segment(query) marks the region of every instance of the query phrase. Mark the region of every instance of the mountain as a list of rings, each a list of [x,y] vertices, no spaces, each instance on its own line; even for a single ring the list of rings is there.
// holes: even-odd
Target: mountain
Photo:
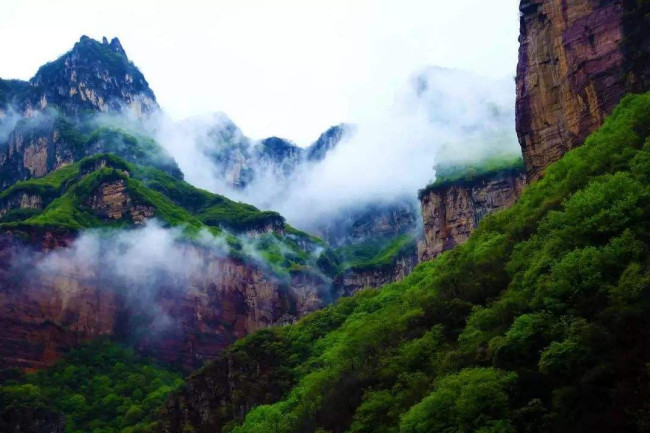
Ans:
[[[186,182],[174,159],[158,144],[147,127],[147,117],[159,109],[141,72],[129,61],[118,39],[99,42],[83,36],[71,51],[41,68],[29,82],[1,81],[3,109],[0,121],[0,218],[0,322],[0,368],[32,369],[51,365],[60,356],[81,343],[108,336],[156,358],[188,369],[215,355],[238,337],[270,325],[289,323],[332,300],[331,282],[339,266],[325,242],[289,226],[281,215],[196,188]],[[292,148],[275,139],[260,143],[258,158],[274,165],[288,156]],[[238,130],[234,126],[217,132],[234,140]]]
[[[109,152],[135,163],[155,166],[179,178],[183,176],[174,159],[138,125],[137,118],[159,110],[155,97],[141,72],[128,59],[118,39],[99,42],[84,36],[71,50],[56,60],[41,67],[29,82],[12,81],[0,81],[0,186],[4,188],[19,180],[43,176],[58,168],[71,164],[87,156]],[[127,114],[136,116],[134,120],[128,120]]]
[[[113,336],[161,359],[189,367],[200,365],[202,360],[213,356],[235,338],[260,328],[293,320],[330,301],[329,278],[318,266],[322,242],[289,227],[278,213],[260,211],[253,207],[198,189],[155,168],[132,165],[115,156],[102,154],[91,157],[57,170],[42,178],[17,183],[0,193],[0,281],[5,290],[1,294],[0,366],[31,368],[50,364],[61,353],[82,341],[104,336]],[[162,249],[153,255],[147,248],[133,256],[138,248],[127,240],[140,238],[151,249]],[[176,262],[167,263],[166,257],[176,256]]]
[[[389,197],[384,200],[368,201],[340,210],[325,218],[314,218],[307,230],[323,239],[332,247],[338,263],[336,276],[333,281],[333,291],[339,296],[346,296],[368,287],[378,287],[403,278],[410,273],[417,263],[416,239],[419,229],[419,211],[415,200],[410,197]],[[226,184],[246,194],[256,197],[258,189],[269,193],[262,196],[266,207],[272,207],[293,188],[303,182],[305,174],[324,162],[337,145],[354,134],[356,127],[346,124],[332,126],[307,148],[301,148],[287,140],[277,137],[270,137],[257,142],[246,138],[230,119],[224,116],[217,116],[205,136],[199,139],[201,148],[213,161],[216,175]]]
[[[331,127],[307,148],[302,148],[287,139],[276,137],[269,137],[258,141],[248,138],[226,115],[220,114],[209,120],[213,124],[206,128],[207,132],[198,138],[200,148],[214,164],[215,174],[229,186],[241,190],[256,187],[255,182],[264,182],[270,179],[277,183],[292,182],[292,177],[312,164],[321,161],[343,139],[353,133],[354,129],[351,125],[343,124]],[[190,118],[189,125],[193,123]]]
[[[65,114],[76,116],[87,110],[105,112],[130,110],[139,115],[146,114],[158,109],[154,94],[141,72],[128,58],[119,40],[115,38],[110,42],[105,38],[100,42],[83,35],[72,49],[54,61],[42,66],[28,82],[14,80],[1,82],[0,87],[2,94],[0,101],[10,105],[22,112],[29,113],[33,110],[42,110],[51,105],[59,109]]]
[[[3,430],[189,432],[446,432],[646,431],[650,421],[649,343],[650,339],[650,93],[622,95],[647,90],[648,4],[642,1],[615,2],[522,0],[516,116],[523,161],[502,150],[510,144],[497,133],[490,151],[474,156],[476,134],[461,148],[442,144],[434,182],[420,191],[423,221],[413,218],[413,201],[361,204],[322,225],[333,246],[288,225],[280,215],[198,189],[141,157],[128,159],[112,153],[77,154],[67,162],[29,173],[0,192],[0,426]],[[266,174],[292,183],[300,172],[328,160],[307,161],[306,152],[285,139],[249,141],[234,124],[223,121],[210,129],[203,144],[216,152],[216,160],[241,191],[264,184]],[[458,121],[459,131],[498,131],[511,116],[497,107],[473,110],[482,99],[470,88],[454,110],[429,110],[431,122],[450,123],[454,112],[466,113]],[[434,70],[415,79],[416,103],[446,87],[432,88],[430,78],[453,84],[453,70]],[[64,115],[76,133],[93,133],[84,116],[70,113]],[[415,266],[416,243],[410,228],[424,225],[420,251],[423,262]],[[326,134],[318,148],[334,148],[337,134]],[[25,85],[6,81],[3,88],[18,93]],[[33,111],[17,113],[26,123],[35,117]],[[179,373],[201,365],[182,381]],[[128,134],[144,133],[129,122]],[[378,289],[361,288],[399,279]]]
[[[354,127],[355,126],[343,123],[331,127],[318,137],[319,138],[305,150],[307,161],[320,161],[324,159],[331,150],[335,148],[340,141],[346,136],[354,133]]]

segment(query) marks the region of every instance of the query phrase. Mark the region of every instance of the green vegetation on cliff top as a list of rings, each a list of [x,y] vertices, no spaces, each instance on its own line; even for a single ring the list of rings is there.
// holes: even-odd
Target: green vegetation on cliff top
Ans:
[[[513,208],[485,217],[468,242],[419,267],[403,281],[375,290],[365,290],[293,325],[267,330],[238,342],[189,380],[226,384],[216,389],[201,431],[268,432],[343,432],[406,433],[445,432],[646,431],[650,423],[650,385],[648,344],[650,333],[650,94],[627,96],[599,131],[547,169],[543,179],[527,188]],[[179,411],[167,413],[164,420],[194,432],[199,416],[192,417],[195,399],[181,389],[171,401]],[[255,407],[243,417],[237,408]]]
[[[61,168],[43,177],[18,182],[0,193],[0,204],[14,196],[23,193],[41,196],[46,207],[39,214],[15,225],[63,228],[76,230],[110,225],[111,221],[98,219],[89,207],[88,200],[101,184],[117,181],[123,181],[130,197],[135,204],[149,205],[155,207],[155,216],[171,225],[186,225],[198,228],[202,225],[239,231],[255,230],[270,224],[282,227],[285,221],[278,213],[260,211],[251,205],[235,202],[222,196],[201,190],[158,169],[133,165],[112,154],[99,154]]]
[[[192,236],[205,229],[214,234],[225,233],[233,256],[246,259],[254,249],[277,274],[286,274],[298,270],[318,272],[317,258],[311,253],[324,246],[322,241],[285,225],[284,219],[277,212],[261,211],[248,204],[235,202],[224,197],[195,187],[159,169],[131,164],[112,154],[99,154],[61,168],[43,177],[18,182],[0,193],[0,207],[8,206],[10,202],[23,194],[41,197],[44,209],[11,209],[0,218],[0,229],[27,231],[36,230],[68,230],[75,231],[94,228],[121,228],[133,226],[134,222],[127,213],[121,219],[112,219],[101,215],[92,208],[92,198],[102,185],[122,183],[132,206],[140,205],[152,208],[155,217],[167,225],[184,227],[187,234]],[[236,234],[249,232],[261,233],[256,237],[243,241],[237,239]]]
[[[429,192],[449,187],[450,185],[475,183],[487,178],[496,176],[502,173],[510,173],[519,174],[525,172],[523,158],[519,155],[505,155],[485,159],[469,164],[456,164],[439,167],[436,172],[436,180],[431,184],[419,191],[419,197],[421,198]]]
[[[342,271],[350,270],[359,271],[384,268],[393,265],[395,261],[404,256],[410,254],[414,254],[416,247],[416,242],[415,237],[411,234],[403,234],[396,237],[384,238],[377,238],[369,239],[363,242],[353,244],[334,250],[342,262]]]

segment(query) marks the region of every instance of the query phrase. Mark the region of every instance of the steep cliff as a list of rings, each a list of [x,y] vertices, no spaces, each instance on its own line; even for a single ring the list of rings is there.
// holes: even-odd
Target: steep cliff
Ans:
[[[433,259],[445,251],[465,242],[477,226],[481,219],[487,215],[509,207],[515,203],[525,186],[526,176],[522,169],[503,169],[468,179],[463,178],[448,182],[443,181],[435,184],[420,192],[420,196],[424,226],[424,239],[418,243],[418,255],[421,262]]]
[[[614,0],[605,2],[592,0],[522,0],[520,4],[521,20],[519,59],[517,70],[517,100],[516,107],[517,131],[522,149],[529,181],[538,179],[546,166],[557,160],[567,151],[583,144],[587,135],[599,127],[627,91],[641,92],[650,88],[648,68],[650,60],[650,6],[648,2],[632,0]]]
[[[124,286],[122,280],[114,278],[109,264],[75,260],[57,260],[56,273],[37,271],[48,257],[43,251],[33,251],[16,237],[5,233],[0,239],[0,256],[3,264],[0,276],[0,368],[17,367],[31,369],[49,365],[65,351],[83,342],[103,336],[113,336],[158,359],[191,368],[215,356],[234,340],[254,331],[276,324],[289,323],[308,312],[321,307],[326,302],[327,282],[319,278],[302,276],[284,280],[251,263],[216,254],[209,249],[190,243],[179,246],[186,257],[193,257],[198,266],[195,272],[183,279],[173,272],[157,275],[151,285],[135,286],[151,291],[145,295]],[[50,232],[61,244],[67,241]]]
[[[37,368],[51,363],[64,351],[82,342],[102,336],[114,336],[160,359],[190,368],[214,356],[234,340],[256,330],[276,324],[289,323],[331,301],[330,281],[317,265],[322,242],[285,225],[282,217],[273,212],[262,212],[253,207],[200,190],[159,170],[131,165],[112,155],[98,155],[64,167],[42,178],[17,183],[0,194],[0,367]],[[136,230],[153,218],[164,225],[153,232],[146,249],[128,257],[124,256],[151,226]]]
[[[393,257],[384,265],[352,266],[346,269],[333,280],[333,288],[338,296],[350,296],[363,289],[370,288],[378,288],[391,283],[403,280],[408,275],[409,275],[418,263],[416,243],[414,242]]]

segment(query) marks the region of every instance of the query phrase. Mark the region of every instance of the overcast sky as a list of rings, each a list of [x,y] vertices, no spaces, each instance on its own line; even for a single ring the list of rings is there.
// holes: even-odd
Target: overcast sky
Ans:
[[[257,138],[273,135],[289,138],[302,145],[308,144],[330,125],[362,117],[380,99],[390,98],[412,73],[428,65],[462,68],[491,77],[514,76],[517,57],[519,13],[517,0],[334,0],[320,1],[298,0],[188,0],[180,1],[128,0],[95,1],[83,0],[2,0],[0,4],[0,77],[29,79],[40,65],[64,53],[84,34],[96,38],[118,36],[129,56],[145,75],[164,110],[176,119],[218,111],[226,112],[248,135]]]

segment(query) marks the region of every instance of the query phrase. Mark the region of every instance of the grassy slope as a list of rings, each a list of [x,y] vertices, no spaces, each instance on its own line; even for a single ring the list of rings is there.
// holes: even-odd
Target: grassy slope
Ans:
[[[357,294],[294,325],[265,331],[276,339],[274,345],[257,346],[255,334],[239,342],[199,374],[212,374],[231,356],[241,361],[229,375],[237,381],[263,357],[284,359],[280,365],[249,383],[246,394],[224,394],[225,405],[213,409],[218,416],[211,428],[248,432],[403,432],[610,431],[644,431],[650,423],[648,370],[650,330],[650,94],[626,97],[601,129],[590,136],[585,145],[570,152],[547,169],[544,179],[528,187],[515,207],[485,218],[468,242],[419,267],[404,281]],[[248,413],[243,424],[231,407],[262,404]],[[274,395],[263,392],[272,386]]]
[[[239,230],[251,230],[274,220],[283,225],[283,218],[274,212],[263,212],[250,205],[234,202],[224,197],[201,190],[158,169],[130,164],[113,155],[97,155],[57,170],[44,177],[16,183],[0,193],[0,201],[18,193],[40,194],[49,203],[42,213],[24,222],[25,225],[48,226],[76,229],[91,228],[105,225],[105,222],[90,218],[89,210],[84,208],[84,202],[97,185],[105,181],[121,179],[127,182],[129,192],[138,203],[153,205],[157,210],[157,216],[171,225],[186,224],[197,227],[203,225]],[[85,173],[95,162],[101,160],[108,160],[108,166],[89,173]]]
[[[0,219],[0,228],[24,230],[45,229],[64,230],[78,230],[103,227],[125,227],[131,225],[130,221],[120,220],[115,221],[102,219],[96,216],[86,203],[89,197],[101,183],[119,180],[123,181],[134,204],[150,205],[155,208],[155,217],[171,226],[184,226],[189,235],[205,229],[216,235],[225,231],[234,255],[246,258],[245,245],[234,235],[251,230],[259,230],[269,225],[281,229],[285,227],[284,219],[277,212],[261,211],[248,204],[235,202],[224,197],[195,187],[156,168],[133,165],[110,153],[86,158],[76,163],[57,170],[44,177],[16,183],[0,193],[0,203],[20,193],[39,194],[43,199],[46,209],[17,209],[9,212]],[[270,233],[248,241],[246,246],[257,250],[274,271],[281,274],[318,267],[313,256],[304,249],[304,245],[323,246],[321,241],[288,226],[286,236]],[[94,166],[100,161],[107,161],[107,166],[99,168]]]

